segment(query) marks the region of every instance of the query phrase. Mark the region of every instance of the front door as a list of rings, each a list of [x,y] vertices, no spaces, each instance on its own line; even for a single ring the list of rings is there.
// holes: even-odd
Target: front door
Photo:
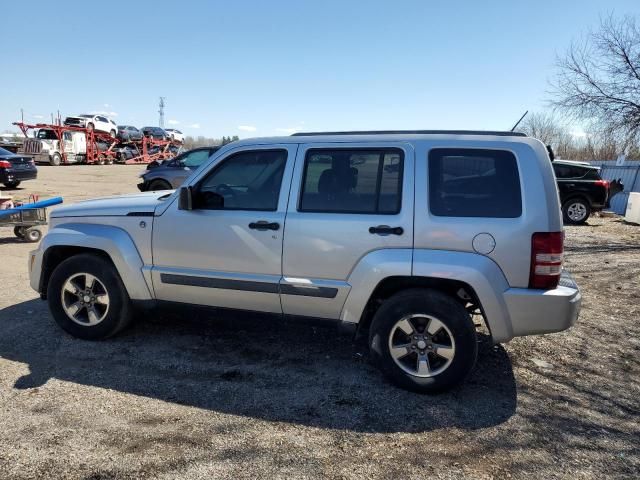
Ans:
[[[224,154],[189,182],[193,192],[193,210],[179,210],[177,197],[162,215],[155,217],[153,231],[153,263],[152,276],[156,297],[161,300],[280,313],[279,284],[282,273],[281,264],[284,226],[288,191],[297,145],[270,145],[266,147],[242,147]]]

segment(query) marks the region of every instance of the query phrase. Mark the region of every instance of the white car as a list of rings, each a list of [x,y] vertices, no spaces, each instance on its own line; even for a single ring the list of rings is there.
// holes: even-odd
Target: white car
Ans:
[[[184,143],[184,135],[181,131],[174,129],[164,129],[167,134],[168,139],[182,143],[183,141]]]
[[[81,115],[66,117],[63,125],[80,127],[108,133],[115,139],[118,129],[116,123],[112,120],[105,116],[97,114],[79,114]]]

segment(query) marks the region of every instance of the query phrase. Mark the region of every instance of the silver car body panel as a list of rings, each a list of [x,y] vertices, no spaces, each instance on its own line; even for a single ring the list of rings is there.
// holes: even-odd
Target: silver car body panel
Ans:
[[[132,299],[153,299],[336,319],[352,324],[358,323],[373,291],[386,277],[414,276],[461,281],[469,285],[478,297],[495,342],[505,342],[518,335],[561,331],[574,323],[582,301],[575,282],[547,291],[528,289],[532,232],[562,231],[559,200],[553,171],[543,144],[533,138],[483,135],[407,133],[401,134],[304,136],[243,140],[221,147],[184,184],[194,186],[214,167],[230,155],[244,150],[284,148],[289,152],[276,211],[178,210],[178,192],[146,193],[83,202],[53,211],[52,228],[30,262],[32,287],[38,288],[43,251],[54,245],[75,245],[101,249],[111,256]],[[298,207],[306,150],[320,148],[394,147],[404,150],[404,170],[401,212],[394,215],[300,212]],[[435,217],[428,210],[428,151],[436,147],[456,148],[509,149],[516,157],[521,181],[522,215],[516,219]],[[476,252],[472,241],[477,234],[491,234],[496,247],[487,255]],[[403,235],[373,235],[367,228],[378,225],[402,226]],[[279,231],[248,230],[248,223],[262,220],[280,223]]]
[[[40,244],[37,250],[30,252],[34,259],[30,261],[30,282],[33,289],[40,292],[40,284],[43,258],[48,249],[57,246],[74,246],[103,251],[111,258],[131,299],[136,300],[149,300],[153,298],[152,291],[142,271],[143,261],[132,238],[124,229],[109,225],[85,223],[62,223],[51,228]],[[148,243],[151,238],[147,238]]]
[[[282,276],[282,247],[288,196],[297,146],[277,144],[266,146],[256,146],[227,149],[224,157],[248,150],[265,149],[287,149],[288,155],[276,211],[208,210],[179,210],[175,195],[170,201],[170,205],[154,220],[152,276],[157,299],[172,301],[184,301],[188,298],[191,303],[282,313],[279,295],[279,283]],[[249,229],[249,224],[257,221],[275,222],[280,225],[279,231]]]

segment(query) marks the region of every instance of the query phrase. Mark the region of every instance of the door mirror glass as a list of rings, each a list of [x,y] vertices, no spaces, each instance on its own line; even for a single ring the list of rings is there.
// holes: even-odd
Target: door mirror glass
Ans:
[[[179,193],[179,207],[178,205],[179,210],[193,210],[192,193],[192,188],[189,186],[186,187],[181,187]]]

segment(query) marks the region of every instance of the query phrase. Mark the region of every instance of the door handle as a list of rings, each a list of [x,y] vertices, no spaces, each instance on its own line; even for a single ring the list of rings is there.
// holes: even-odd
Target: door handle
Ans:
[[[373,226],[369,228],[369,233],[373,234],[384,235],[394,234],[395,235],[401,235],[405,232],[402,227],[392,227],[385,225],[380,225],[378,226]]]
[[[275,222],[259,221],[257,222],[253,222],[249,224],[249,228],[262,231],[267,230],[272,230],[277,231],[280,227],[279,223]]]

